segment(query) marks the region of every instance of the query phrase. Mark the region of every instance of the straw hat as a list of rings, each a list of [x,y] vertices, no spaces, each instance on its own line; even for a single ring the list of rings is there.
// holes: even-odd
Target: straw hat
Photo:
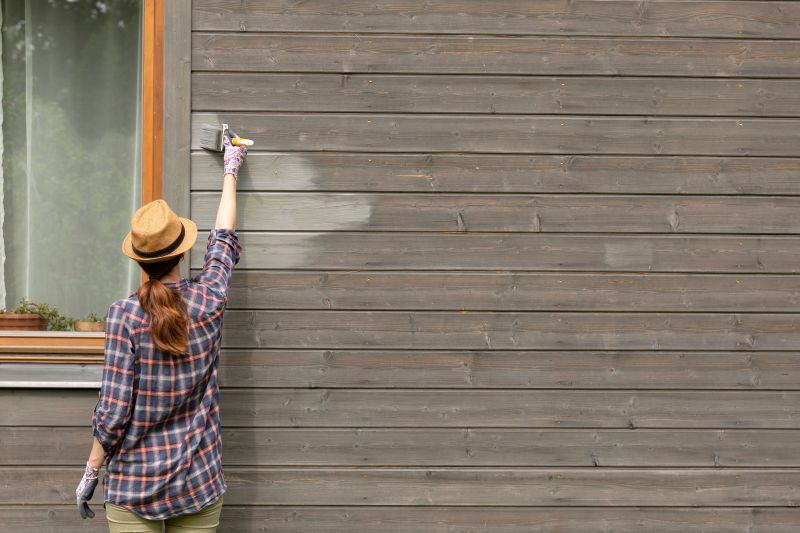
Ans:
[[[196,241],[198,231],[195,223],[188,218],[178,217],[162,199],[157,199],[139,208],[132,217],[131,224],[131,229],[126,235],[122,243],[122,250],[125,255],[139,262],[148,263],[162,261],[179,255],[190,249]]]

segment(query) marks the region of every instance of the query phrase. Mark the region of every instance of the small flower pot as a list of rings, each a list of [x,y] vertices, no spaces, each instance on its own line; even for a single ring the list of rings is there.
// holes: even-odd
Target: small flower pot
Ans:
[[[101,322],[87,321],[76,321],[74,324],[74,330],[84,332],[104,332],[106,327],[105,321]]]
[[[0,330],[47,330],[47,320],[43,318],[37,313],[22,314],[6,313],[0,313]]]

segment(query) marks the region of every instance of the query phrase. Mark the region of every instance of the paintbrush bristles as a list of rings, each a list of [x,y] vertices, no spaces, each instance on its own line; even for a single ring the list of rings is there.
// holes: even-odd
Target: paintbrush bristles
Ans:
[[[199,143],[200,147],[209,150],[217,152],[223,152],[222,133],[222,128],[219,126],[204,124],[201,127]]]

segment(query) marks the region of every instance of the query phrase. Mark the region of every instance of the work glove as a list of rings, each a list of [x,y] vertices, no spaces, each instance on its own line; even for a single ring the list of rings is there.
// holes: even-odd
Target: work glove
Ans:
[[[238,179],[238,171],[245,159],[247,152],[247,146],[233,145],[228,134],[223,134],[224,156],[223,155],[224,174],[231,174]]]
[[[88,506],[88,501],[92,498],[95,488],[98,483],[98,477],[99,469],[92,468],[87,461],[84,474],[76,490],[76,495],[78,510],[83,519],[90,518],[94,518],[95,514]]]

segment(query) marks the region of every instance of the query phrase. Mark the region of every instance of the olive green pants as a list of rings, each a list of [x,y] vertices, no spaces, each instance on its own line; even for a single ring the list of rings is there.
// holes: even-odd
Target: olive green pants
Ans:
[[[162,533],[165,527],[166,533],[215,533],[219,524],[223,497],[217,501],[194,513],[175,517],[165,520],[151,520],[145,519],[125,508],[107,501],[105,503],[106,516],[108,521],[110,533]]]

